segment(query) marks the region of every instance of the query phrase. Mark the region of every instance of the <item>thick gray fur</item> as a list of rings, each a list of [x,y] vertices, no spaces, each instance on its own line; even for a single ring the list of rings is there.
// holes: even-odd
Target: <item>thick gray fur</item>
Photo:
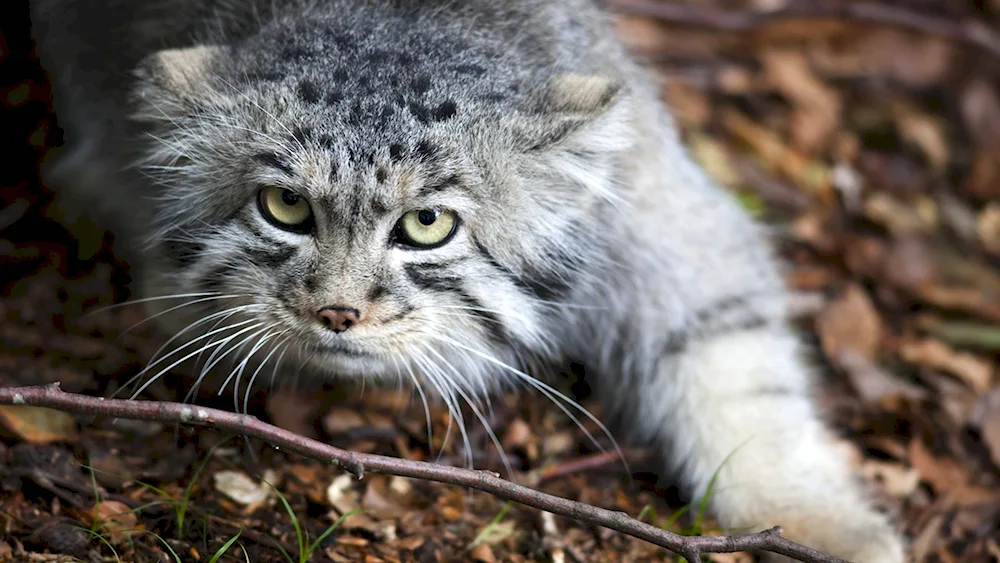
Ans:
[[[126,242],[143,241],[143,289],[148,296],[206,294],[200,301],[157,318],[175,332],[205,318],[178,340],[190,343],[170,360],[203,346],[211,361],[235,357],[232,374],[245,384],[257,366],[300,360],[316,374],[398,378],[434,388],[452,409],[514,383],[553,393],[528,376],[573,357],[598,374],[599,393],[631,442],[653,443],[693,497],[703,494],[712,474],[721,467],[711,505],[724,526],[757,529],[780,524],[791,538],[857,562],[902,562],[903,544],[885,518],[872,509],[820,420],[809,394],[810,376],[786,320],[786,293],[763,233],[689,157],[647,74],[625,53],[599,10],[589,0],[463,0],[437,1],[341,0],[232,2],[103,0],[38,0],[31,7],[41,56],[51,72],[68,146],[46,174],[74,200],[107,213]],[[392,243],[394,225],[404,212],[424,208],[454,209],[461,222],[451,242],[430,250],[411,250]],[[255,201],[261,185],[292,189],[308,199],[316,225],[307,235],[288,232],[264,221]],[[361,313],[359,324],[339,335],[324,328],[315,312],[328,305],[354,307]],[[164,312],[180,301],[152,300],[151,312]]]

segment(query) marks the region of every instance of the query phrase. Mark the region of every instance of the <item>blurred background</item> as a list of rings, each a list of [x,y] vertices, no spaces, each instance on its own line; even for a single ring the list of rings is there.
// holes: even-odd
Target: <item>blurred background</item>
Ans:
[[[787,268],[797,322],[814,349],[818,395],[848,452],[884,507],[911,538],[914,562],[1000,561],[1000,394],[996,362],[1000,346],[1000,6],[998,0],[602,0],[614,12],[621,38],[664,79],[663,92],[694,155],[752,213],[771,226]],[[326,467],[211,433],[77,419],[57,413],[0,407],[0,512],[7,523],[0,535],[0,560],[48,551],[94,560],[171,561],[167,544],[186,561],[206,560],[246,525],[239,543],[222,560],[282,561],[277,544],[295,552],[292,518],[282,510],[264,510],[271,492],[238,493],[230,471],[253,485],[267,470],[316,537],[337,515],[362,507],[322,544],[314,561],[533,561],[537,560],[670,561],[670,556],[644,543],[557,518],[552,527],[535,512],[451,488],[379,476],[348,484]],[[143,315],[131,306],[85,317],[83,312],[128,299],[128,267],[114,254],[114,238],[74,209],[63,209],[37,177],[37,165],[62,141],[43,73],[34,55],[26,2],[11,0],[0,6],[0,372],[0,385],[61,381],[64,389],[106,396],[137,372],[164,339],[145,326],[123,333]],[[498,400],[494,424],[523,481],[560,495],[619,509],[682,533],[718,532],[681,498],[639,471],[630,482],[614,457],[591,449],[580,431],[537,397]],[[333,391],[305,396],[288,389],[256,397],[251,410],[279,425],[354,449],[428,460],[444,447],[445,460],[461,465],[467,452],[441,441],[448,423],[443,408],[433,413],[435,443],[428,443],[422,410],[404,392],[369,390],[362,394]],[[158,499],[172,507],[190,483],[198,531],[177,523],[163,507],[145,507]],[[147,398],[176,400],[188,386],[180,373],[149,390]],[[476,435],[476,467],[500,466],[483,432]],[[222,443],[229,452],[198,471],[209,447]],[[197,402],[231,407],[231,400],[207,395]],[[746,555],[716,555],[712,562],[751,561]],[[640,467],[643,451],[627,451]],[[163,496],[135,483],[156,484]]]

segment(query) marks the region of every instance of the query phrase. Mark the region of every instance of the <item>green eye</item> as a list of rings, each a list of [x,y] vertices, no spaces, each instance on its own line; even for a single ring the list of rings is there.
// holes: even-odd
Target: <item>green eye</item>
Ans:
[[[293,191],[277,187],[264,187],[259,193],[258,201],[260,210],[266,219],[277,227],[287,230],[300,233],[308,232],[312,226],[312,212],[306,200],[301,196]]]
[[[397,240],[406,245],[419,248],[432,248],[444,244],[454,233],[458,223],[456,214],[452,211],[433,209],[420,209],[407,212],[400,220],[397,226]]]

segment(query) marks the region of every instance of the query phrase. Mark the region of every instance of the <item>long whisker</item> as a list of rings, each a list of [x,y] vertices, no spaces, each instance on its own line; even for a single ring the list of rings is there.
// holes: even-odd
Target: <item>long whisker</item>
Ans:
[[[426,425],[428,436],[428,447],[433,454],[433,428],[430,410],[426,395],[419,380],[415,375],[409,362],[402,362],[410,379],[414,383],[423,406],[425,413]],[[400,371],[398,358],[394,355],[393,360],[398,374]]]
[[[513,478],[514,472],[504,449],[488,420],[481,412],[476,403],[461,387],[460,383],[454,387],[456,391],[464,399],[486,430],[487,434],[501,456],[501,460],[508,474]],[[463,375],[449,362],[439,353],[431,347],[426,346],[426,349],[444,363],[452,372],[456,377],[456,381],[462,381]],[[471,459],[472,452],[470,450],[469,454]]]
[[[226,357],[232,353],[238,350],[247,343],[265,333],[279,323],[274,323],[254,332],[239,342],[235,344],[212,361],[211,359],[207,361],[191,389],[185,397],[184,402],[187,402],[190,398],[196,394],[207,374],[211,372],[212,368],[219,363]],[[224,345],[215,349],[213,355],[224,348]],[[223,390],[230,379],[227,378],[226,382],[223,386]]]
[[[158,357],[154,356],[155,360],[150,362],[137,376],[141,376],[155,366],[197,342],[203,340],[221,332],[229,330],[254,322],[254,319],[247,319],[247,320],[236,322],[220,328],[214,328],[206,333],[196,337],[174,349],[168,353]],[[223,315],[222,321],[240,311],[226,311],[227,315],[215,314],[189,326],[188,329],[193,328],[196,324],[200,324]],[[178,333],[163,346],[162,345],[160,351],[171,342],[181,335]]]
[[[223,346],[241,334],[259,327],[264,323],[257,323],[238,331],[238,332],[219,341],[214,341],[172,363],[167,367],[162,369],[138,389],[132,396],[133,399],[139,395],[150,385],[165,373],[189,359],[212,347]],[[234,327],[226,327],[218,330],[230,330]]]
[[[243,412],[247,414],[250,394],[257,377],[274,353],[278,351],[280,347],[283,350],[279,356],[275,365],[275,370],[280,362],[285,350],[287,350],[288,342],[290,337],[287,337],[277,344],[267,355],[258,367],[254,371],[247,385],[246,392],[244,396],[243,407]]]
[[[242,347],[247,343],[254,338],[258,338],[257,342],[253,345],[244,359],[238,364],[234,368],[220,387],[217,396],[221,396],[233,378],[237,376],[237,373],[241,373],[251,358],[268,339],[272,335],[269,331],[281,323],[273,323],[264,329],[250,336],[238,345],[237,349]],[[238,386],[234,388],[234,397],[238,392]]]
[[[631,474],[631,470],[622,450],[610,431],[601,421],[580,404],[547,384],[521,371],[516,369],[489,355],[474,349],[452,339],[441,335],[431,335],[431,337],[452,345],[476,355],[493,364],[498,366],[515,375],[520,379],[544,394],[581,428],[592,443],[599,449],[603,451],[604,449],[595,438],[560,401],[553,400],[550,393],[573,407],[598,426],[604,435],[609,439],[628,473]]]
[[[258,340],[246,356],[235,369],[236,376],[234,384],[233,394],[234,402],[234,408],[238,413],[239,403],[240,385],[244,371],[249,362],[257,352],[272,338],[279,337],[285,332],[273,333],[269,332]],[[230,375],[220,388],[219,395],[228,385],[229,379],[233,377]]]
[[[242,294],[240,295],[220,295],[202,298],[187,302],[183,304],[172,307],[148,317],[134,324],[121,332],[120,336],[129,332],[139,326],[147,322],[174,311],[196,304],[204,302],[222,299],[226,299],[240,297],[245,297],[248,295]]]
[[[154,296],[143,298],[128,300],[124,302],[100,307],[87,313],[88,316],[131,305],[160,300],[210,296],[215,295],[221,295],[221,292],[200,292],[196,293],[174,294],[167,295]]]
[[[198,325],[209,321],[220,316],[227,318],[238,312],[232,309],[241,309],[242,307],[229,309],[213,314],[190,324],[172,337],[157,350],[152,356],[148,365],[142,370],[127,381],[117,390],[112,395],[114,398],[120,392],[137,382],[150,369],[161,361],[186,347],[214,334],[214,332],[210,332],[192,340],[183,346],[164,356],[157,359],[160,354],[164,350],[184,333]],[[248,320],[236,324],[235,326],[252,322]]]
[[[457,402],[446,374],[423,353],[418,349],[413,350],[414,358],[423,369],[423,373],[434,386],[444,401],[450,414],[449,421],[441,449],[436,460],[438,463],[446,448],[451,432],[453,419],[457,424],[467,455],[468,465],[472,467],[471,443],[465,429],[464,418]]]

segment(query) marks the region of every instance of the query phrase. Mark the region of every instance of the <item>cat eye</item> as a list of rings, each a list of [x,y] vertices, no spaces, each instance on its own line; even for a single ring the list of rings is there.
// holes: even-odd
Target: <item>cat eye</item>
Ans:
[[[418,209],[407,212],[398,222],[395,233],[395,237],[398,242],[407,246],[424,249],[440,246],[447,242],[455,232],[458,222],[456,214],[452,211],[436,209]]]
[[[258,198],[258,206],[264,217],[272,224],[282,229],[298,233],[307,233],[312,227],[312,213],[307,201],[302,196],[291,190],[278,187],[266,187],[260,190]]]

